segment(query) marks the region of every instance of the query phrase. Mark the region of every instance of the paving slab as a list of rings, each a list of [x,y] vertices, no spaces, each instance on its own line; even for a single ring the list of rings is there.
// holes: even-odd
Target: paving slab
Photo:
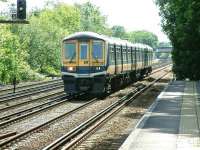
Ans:
[[[185,81],[172,81],[158,97],[138,123],[136,127],[121,147],[120,150],[187,150],[193,150],[200,149],[200,140],[199,119],[200,112],[199,101],[200,97],[199,95],[200,89],[200,85],[195,82]]]

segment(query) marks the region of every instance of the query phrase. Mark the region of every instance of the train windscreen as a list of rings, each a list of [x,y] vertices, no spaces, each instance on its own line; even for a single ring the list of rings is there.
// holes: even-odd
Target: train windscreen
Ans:
[[[93,52],[93,58],[96,59],[102,59],[103,57],[103,46],[101,41],[94,41],[92,46]]]
[[[64,43],[64,53],[65,59],[72,60],[74,60],[76,57],[76,44],[74,43]]]

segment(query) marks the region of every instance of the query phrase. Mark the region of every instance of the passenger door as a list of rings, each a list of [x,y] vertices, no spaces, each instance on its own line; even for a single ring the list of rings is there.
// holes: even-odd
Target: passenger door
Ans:
[[[79,47],[78,50],[78,59],[79,57],[78,61],[79,71],[81,73],[87,74],[90,73],[90,46],[89,41],[87,41],[81,42],[83,41],[79,42],[78,47]]]

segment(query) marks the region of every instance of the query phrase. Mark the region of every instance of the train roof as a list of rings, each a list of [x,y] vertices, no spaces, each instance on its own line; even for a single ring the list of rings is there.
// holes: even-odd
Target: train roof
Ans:
[[[85,38],[87,39],[91,38],[93,39],[102,40],[108,42],[109,44],[124,45],[122,46],[136,47],[145,49],[154,50],[149,46],[144,44],[138,43],[134,43],[134,44],[126,40],[123,40],[119,38],[111,37],[104,35],[92,32],[77,32],[68,36],[63,39],[64,41],[67,40],[73,40],[81,38]]]

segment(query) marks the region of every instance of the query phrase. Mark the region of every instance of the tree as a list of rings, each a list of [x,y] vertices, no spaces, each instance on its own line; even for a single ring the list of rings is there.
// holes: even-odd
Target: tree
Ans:
[[[60,71],[61,63],[61,42],[65,36],[78,31],[85,31],[87,30],[105,34],[111,35],[111,29],[109,29],[106,23],[106,17],[101,14],[99,8],[88,2],[82,5],[70,6],[63,3],[59,3],[53,0],[48,0],[45,7],[41,9],[34,9],[28,16],[30,24],[26,25],[14,25],[0,26],[1,30],[0,31],[0,82],[6,83],[10,83],[12,79],[14,73],[17,73],[18,80],[23,80],[34,79],[38,75],[37,73],[49,75],[59,75]]]
[[[11,26],[9,25],[1,25],[0,28],[1,28],[0,33],[0,76],[0,81],[4,83],[9,83],[13,81],[14,76],[17,77],[17,80],[21,80],[25,79],[25,76],[23,76],[27,70],[30,71],[29,68],[29,66],[26,61],[27,56],[27,52],[25,51],[24,42],[20,42],[19,37],[12,33],[11,30]]]
[[[118,37],[122,39],[126,37],[126,32],[124,27],[122,26],[116,25],[112,27],[112,36],[114,37]]]
[[[158,44],[158,37],[154,34],[152,32],[144,31],[135,31],[128,33],[129,35],[129,39],[131,42],[138,43],[143,43],[148,45],[154,48],[156,48]]]
[[[156,0],[156,3],[159,7],[160,11],[160,15],[162,18],[162,25],[163,29],[170,39],[173,46],[172,58],[174,62],[173,70],[177,77],[177,78],[182,79],[188,78],[196,80],[200,79],[200,70],[198,69],[200,65],[199,57],[200,55],[200,31],[199,33],[200,26],[199,21],[200,23],[200,10],[199,12],[200,5],[200,1],[198,0],[190,0],[184,1],[176,0],[178,1],[166,0]]]
[[[76,4],[76,6],[79,10],[81,15],[80,20],[80,30],[83,31],[91,31],[99,33],[103,33],[105,34],[109,33],[109,29],[107,27],[106,21],[106,17],[102,15],[98,7],[89,2],[87,2],[81,5]]]
[[[28,43],[28,52],[29,56],[28,58],[28,62],[33,69],[46,74],[56,74],[59,72],[61,64],[60,65],[61,47],[61,42],[64,37],[78,30],[80,30],[80,13],[75,7],[66,5],[67,4],[60,4],[53,7],[55,8],[49,9],[47,8],[38,12],[38,9],[37,11],[37,15],[31,15],[30,20],[30,25],[20,28],[20,32],[18,32],[19,35],[22,40],[26,40]]]

